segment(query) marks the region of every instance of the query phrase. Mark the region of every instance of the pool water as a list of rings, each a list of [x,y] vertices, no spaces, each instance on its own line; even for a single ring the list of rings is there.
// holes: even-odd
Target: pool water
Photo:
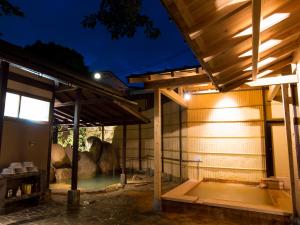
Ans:
[[[79,179],[78,182],[78,189],[89,190],[101,190],[112,184],[116,184],[120,183],[120,176],[118,175],[113,176],[111,175],[99,175],[95,177],[87,179]],[[67,180],[67,181],[61,183],[57,183],[53,185],[52,184],[52,188],[57,189],[64,189],[69,187],[71,183],[71,180]]]
[[[255,186],[250,185],[238,184],[227,183],[211,182],[201,182],[201,183],[189,191],[188,191],[186,195],[197,196],[201,199],[212,199],[229,201],[233,201],[252,204],[273,205],[272,199],[271,199],[270,195],[266,189],[262,189]]]

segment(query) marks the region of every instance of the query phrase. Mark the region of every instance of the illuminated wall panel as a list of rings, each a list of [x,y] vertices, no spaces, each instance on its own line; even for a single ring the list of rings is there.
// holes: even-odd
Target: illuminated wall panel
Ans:
[[[262,90],[252,90],[250,91],[240,91],[218,94],[194,95],[188,104],[189,108],[182,112],[182,136],[183,160],[202,160],[199,164],[195,162],[183,163],[183,174],[185,178],[207,178],[231,180],[259,182],[261,178],[265,177],[265,161],[263,115]],[[174,103],[170,102],[163,105],[163,141],[164,157],[175,159],[179,159],[179,141],[178,106]],[[149,110],[142,113],[148,118],[152,120],[150,124],[142,125],[142,152],[143,156],[149,156],[142,163],[144,169],[149,168],[153,168],[153,110]],[[130,157],[138,157],[138,126],[133,127],[128,132],[127,138]],[[179,177],[179,162],[164,159],[164,172]],[[119,148],[121,149],[122,145],[121,135],[116,135]],[[137,168],[138,164],[136,159],[133,166]],[[122,128],[117,128],[118,132],[122,134]],[[279,107],[275,104],[273,110]]]

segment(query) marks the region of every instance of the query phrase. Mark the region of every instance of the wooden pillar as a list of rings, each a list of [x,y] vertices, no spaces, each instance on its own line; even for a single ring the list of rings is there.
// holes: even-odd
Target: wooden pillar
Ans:
[[[127,129],[126,129],[127,127],[125,123],[123,126],[123,137],[122,154],[122,169],[121,180],[121,184],[124,185],[127,183],[126,170],[126,145],[127,133]]]
[[[272,138],[269,128],[268,130],[267,115],[266,103],[265,94],[265,89],[263,89],[262,92],[263,110],[264,131],[264,142],[265,150],[266,158],[265,156],[266,162],[266,169],[267,177],[269,177],[274,176],[274,172],[273,157],[273,153],[272,148],[270,148],[269,142],[270,142]]]
[[[178,120],[179,124],[179,164],[180,172],[179,170],[180,174],[180,179],[181,183],[183,181],[182,172],[182,108],[179,104],[179,122]]]
[[[55,125],[51,128],[53,128],[53,132],[52,139],[53,144],[57,144],[58,142],[58,127],[59,126]]]
[[[139,169],[141,172],[142,168],[142,137],[141,139],[142,135],[141,132],[142,134],[141,124],[138,125],[138,131],[139,129],[138,134],[139,135],[138,139],[139,137],[138,150],[139,165]]]
[[[291,187],[291,195],[293,214],[295,216],[297,216],[296,197],[295,177],[294,170],[293,149],[292,141],[291,122],[290,111],[289,104],[290,106],[289,96],[288,92],[289,86],[288,84],[282,84],[281,86],[284,115],[284,120],[286,133],[287,143],[288,152],[289,164],[290,179]]]
[[[294,139],[294,145],[295,149],[294,154],[294,158],[295,166],[294,164],[295,170],[295,183],[298,178],[299,180],[300,170],[299,164],[300,160],[300,146],[299,133],[299,129],[298,122],[299,120],[297,112],[297,88],[295,85],[291,85],[291,91],[293,103],[292,102],[293,114],[293,122],[292,127]],[[298,189],[297,185],[296,184],[296,189]],[[299,216],[299,211],[298,214]],[[299,103],[299,100],[298,101]]]
[[[162,173],[164,173],[164,146],[163,148],[164,144],[164,121],[163,123],[164,119],[164,115],[163,117],[164,112],[163,108],[163,104],[161,104],[161,163]]]
[[[161,93],[159,89],[155,89],[157,90],[154,90],[154,200],[153,205],[154,209],[160,211],[161,209]]]
[[[48,148],[47,165],[46,188],[48,190],[49,190],[50,178],[50,171],[51,157],[52,143],[54,136],[54,130],[56,129],[53,129],[54,113],[54,111],[55,95],[53,91],[52,95],[52,99],[50,103],[49,116],[49,134],[48,132],[49,137]],[[56,134],[56,140],[57,138],[57,132]],[[58,127],[56,126],[55,126],[56,128]]]
[[[98,162],[101,158],[102,153],[103,155],[104,146],[105,132],[105,128],[102,124],[101,129],[101,142],[102,140],[100,151],[101,152],[99,157]]]
[[[77,89],[76,91],[76,95],[74,113],[73,137],[73,146],[72,167],[72,174],[71,189],[68,193],[68,205],[72,207],[78,207],[80,202],[80,192],[77,188],[78,174],[78,157],[79,139],[80,117],[81,105],[80,101],[81,97],[81,89]]]
[[[7,89],[7,85],[9,70],[9,63],[2,61],[1,60],[0,83],[0,155],[1,153],[1,148],[3,132],[4,117],[5,103]]]

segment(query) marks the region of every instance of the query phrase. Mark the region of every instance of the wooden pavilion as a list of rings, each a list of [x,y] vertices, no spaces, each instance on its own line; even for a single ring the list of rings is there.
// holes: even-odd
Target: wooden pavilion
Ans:
[[[161,205],[161,93],[183,107],[189,107],[188,102],[183,98],[184,93],[195,94],[222,93],[234,90],[250,90],[260,89],[267,92],[268,101],[272,101],[278,95],[282,95],[285,130],[287,143],[293,215],[298,216],[300,211],[299,162],[299,139],[297,135],[297,126],[295,122],[299,116],[299,109],[295,110],[299,97],[300,54],[300,3],[295,0],[286,1],[276,0],[251,0],[216,0],[212,1],[196,0],[162,0],[163,4],[202,66],[175,70],[128,76],[129,83],[144,83],[145,89],[154,89],[154,207],[159,209]],[[266,114],[264,114],[265,127],[267,127]]]
[[[100,83],[82,76],[61,66],[53,64],[28,53],[23,50],[23,48],[10,44],[4,41],[0,41],[1,78],[0,79],[1,86],[0,123],[0,143],[2,143],[0,154],[0,164],[1,168],[8,166],[10,162],[23,161],[32,161],[38,166],[40,170],[45,170],[47,179],[43,185],[49,188],[49,176],[52,140],[56,125],[65,125],[73,127],[74,136],[73,141],[72,185],[69,194],[69,201],[70,205],[79,205],[79,192],[77,188],[78,150],[79,127],[117,125],[123,125],[123,155],[126,156],[126,124],[133,124],[146,123],[149,121],[137,111],[137,104],[126,99],[124,94],[105,86]],[[46,118],[42,121],[33,122],[20,116],[20,105],[14,117],[4,116],[6,97],[7,93],[11,93],[21,98],[29,97],[32,100],[37,100],[42,101],[49,106],[49,111],[46,112]],[[123,159],[122,171],[124,183],[126,181],[125,170],[126,164]],[[14,142],[17,138],[18,143]],[[31,143],[29,147],[27,143]]]

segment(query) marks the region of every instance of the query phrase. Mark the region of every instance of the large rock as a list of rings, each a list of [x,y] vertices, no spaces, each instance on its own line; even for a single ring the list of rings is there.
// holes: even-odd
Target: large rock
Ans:
[[[51,155],[51,163],[55,168],[59,168],[68,167],[70,166],[70,162],[63,147],[61,145],[57,144],[53,144],[52,146]]]
[[[98,163],[98,167],[101,173],[105,174],[109,174],[110,173],[115,169],[115,170],[119,170],[120,166],[119,165],[119,158],[117,153],[114,149],[112,145],[110,143],[104,142],[103,151],[101,155],[100,160]]]
[[[99,161],[102,153],[101,150],[102,150],[101,145],[102,147],[102,142],[98,137],[90,136],[92,137],[88,137],[86,141],[86,147],[91,154],[93,160],[96,164]]]
[[[78,177],[81,178],[91,178],[95,176],[96,176],[97,168],[97,166],[95,162],[93,161],[91,153],[87,152],[79,152],[78,170]]]
[[[65,168],[61,169],[57,169],[55,170],[55,174],[56,182],[59,182],[69,180],[71,179],[72,171],[70,168]]]
[[[68,145],[65,150],[67,157],[70,162],[71,165],[72,163],[72,157],[73,151],[72,147]]]

